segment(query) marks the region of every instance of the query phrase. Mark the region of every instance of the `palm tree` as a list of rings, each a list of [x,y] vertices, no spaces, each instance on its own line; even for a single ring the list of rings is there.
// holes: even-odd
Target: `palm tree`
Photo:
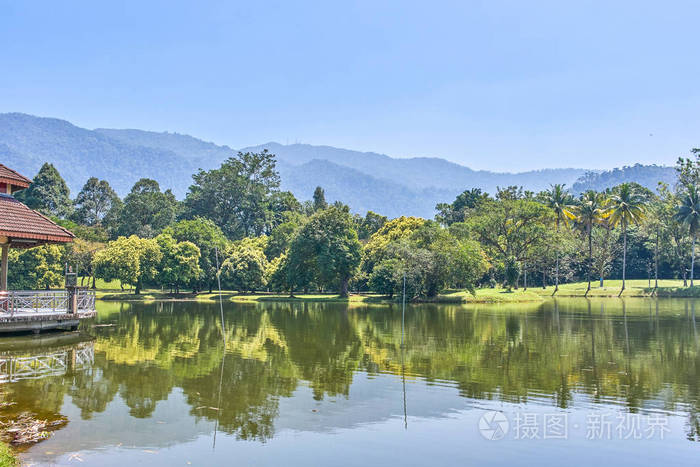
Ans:
[[[620,296],[625,289],[626,281],[626,262],[627,240],[627,229],[630,223],[638,224],[645,214],[645,198],[637,192],[630,183],[623,183],[616,189],[606,202],[606,215],[612,228],[619,224],[621,226],[623,237],[623,255],[622,278],[622,286]]]
[[[591,286],[591,272],[593,267],[592,258],[592,235],[594,226],[598,224],[605,218],[604,199],[604,195],[591,190],[580,196],[579,204],[566,216],[575,221],[577,228],[585,233],[588,238],[588,261],[587,280],[588,284],[585,296],[590,292]]]
[[[689,186],[687,195],[683,199],[674,217],[675,220],[687,226],[692,239],[692,252],[691,267],[690,286],[693,287],[695,251],[695,246],[697,234],[700,229],[700,196],[697,186]]]
[[[556,184],[551,186],[551,189],[546,191],[546,198],[547,204],[553,211],[555,215],[556,231],[558,235],[559,232],[561,222],[568,226],[569,217],[571,214],[573,200],[570,194],[565,189],[563,184]],[[559,267],[560,255],[559,248],[557,248],[556,255],[555,282],[555,289],[553,295],[558,291],[559,279]]]

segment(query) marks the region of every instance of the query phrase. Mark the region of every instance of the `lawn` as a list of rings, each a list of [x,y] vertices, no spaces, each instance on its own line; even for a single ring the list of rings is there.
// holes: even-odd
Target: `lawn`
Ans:
[[[487,288],[477,289],[475,296],[464,290],[448,290],[428,302],[439,303],[508,303],[541,301],[553,295],[554,287],[549,285],[547,288],[531,287],[526,290],[521,287],[511,291],[501,288]],[[279,302],[298,302],[379,303],[397,301],[397,297],[391,298],[375,294],[352,294],[344,299],[336,294],[298,294],[291,298],[288,294],[262,293],[242,293],[228,290],[221,293],[225,301],[248,302],[274,301]],[[108,283],[97,281],[97,298],[103,300],[132,300],[145,301],[168,300],[191,300],[207,302],[218,300],[218,292],[194,294],[184,291],[179,294],[171,294],[159,289],[144,289],[140,295],[134,295],[132,289],[127,288],[122,292],[118,282]],[[689,288],[682,286],[681,280],[659,280],[659,289],[650,288],[648,280],[628,280],[622,297],[647,297],[655,294],[661,297],[700,297],[700,287]],[[607,280],[601,289],[598,281],[593,282],[588,297],[618,297],[621,287],[621,280]],[[587,286],[586,282],[560,284],[556,297],[584,297]]]

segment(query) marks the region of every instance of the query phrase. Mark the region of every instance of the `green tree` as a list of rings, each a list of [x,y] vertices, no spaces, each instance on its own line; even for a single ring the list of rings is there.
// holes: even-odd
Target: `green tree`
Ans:
[[[686,265],[690,262],[690,240],[686,234],[686,225],[679,221],[676,216],[680,202],[680,197],[665,184],[660,184],[659,189],[659,193],[654,210],[654,215],[646,217],[649,221],[658,219],[659,235],[659,256],[662,261],[669,263],[673,269],[679,272],[685,286],[687,286],[687,269]]]
[[[448,230],[444,229],[434,222],[430,222],[413,233],[410,240],[415,247],[428,251],[432,256],[431,269],[425,272],[425,293],[428,298],[434,298],[442,290],[452,284],[468,290],[474,295],[477,281],[481,278],[486,271],[486,259],[478,243],[467,239],[459,240],[450,234]]]
[[[367,240],[387,223],[387,217],[378,214],[368,210],[364,218],[359,215],[352,216],[358,233],[358,238],[363,241]]]
[[[223,263],[221,269],[221,276],[222,280],[226,285],[243,292],[259,290],[265,287],[267,280],[269,265],[262,248],[251,242],[244,241],[234,246],[230,255]]]
[[[290,191],[272,191],[268,197],[267,206],[267,225],[264,233],[268,234],[272,231],[279,225],[299,216],[302,212],[302,205],[294,196]]]
[[[155,278],[163,255],[157,242],[153,239],[144,239],[133,235],[129,237],[121,237],[108,243],[106,247],[95,254],[93,262],[95,276],[106,281],[119,280],[122,285],[126,284],[135,286],[135,294],[139,294],[144,284]]]
[[[327,287],[339,286],[341,296],[348,296],[349,281],[355,273],[361,258],[361,245],[353,226],[352,219],[347,209],[340,209],[334,206],[327,209],[316,212],[302,227],[292,242],[290,249],[290,262],[295,268],[291,273],[298,273],[298,269],[302,267],[315,272],[315,278],[318,284]]]
[[[532,260],[532,255],[552,240],[552,231],[550,227],[554,222],[553,212],[546,206],[526,197],[517,189],[511,187],[504,190],[500,190],[496,200],[491,200],[484,203],[481,209],[470,216],[466,223],[468,230],[494,260],[501,264],[509,257],[513,256],[526,267],[528,260]]]
[[[54,245],[43,245],[38,247],[21,250],[10,250],[8,262],[8,284],[10,289],[46,289],[61,286],[64,279],[64,266],[62,261],[63,255],[62,247]]]
[[[700,228],[700,195],[697,186],[689,185],[687,194],[683,198],[675,216],[675,219],[686,226],[692,239],[691,263],[690,278],[690,286],[694,287],[694,271],[695,249],[696,238]]]
[[[36,210],[48,216],[55,216],[61,218],[67,218],[72,212],[72,202],[70,198],[70,191],[65,181],[61,176],[56,168],[51,163],[44,163],[28,188],[18,193],[17,198],[31,208]]]
[[[548,207],[554,212],[555,220],[555,226],[557,237],[559,233],[561,224],[568,226],[569,216],[572,210],[573,200],[571,196],[565,189],[565,185],[561,184],[554,184],[551,188],[545,192],[545,201]],[[558,292],[559,284],[560,254],[559,242],[557,240],[556,251],[555,280],[555,288],[554,293]]]
[[[505,284],[507,287],[508,291],[511,291],[517,284],[520,273],[520,270],[517,259],[513,255],[506,258],[504,265],[504,272]]]
[[[95,253],[105,247],[104,243],[77,238],[71,243],[65,246],[65,258],[68,263],[75,267],[75,271],[81,276],[81,286],[84,285],[84,280],[88,277],[88,285],[95,289],[95,281],[93,263]]]
[[[400,260],[396,258],[391,258],[383,261],[376,265],[369,277],[369,287],[375,292],[387,295],[391,298],[394,294],[401,286],[401,281],[404,270],[404,268]]]
[[[579,202],[572,211],[567,214],[570,219],[574,220],[576,224],[576,228],[584,234],[588,241],[588,256],[587,279],[588,284],[585,296],[590,292],[591,286],[591,275],[593,268],[593,228],[597,225],[604,219],[606,215],[604,205],[605,199],[603,194],[590,190],[580,196]]]
[[[216,256],[218,251],[219,264],[225,259],[225,252],[228,246],[228,241],[220,228],[214,224],[214,222],[208,219],[197,217],[197,218],[179,221],[165,229],[163,233],[171,236],[178,242],[184,242],[189,241],[196,245],[200,251],[199,262],[199,266],[201,273],[195,284],[196,290],[201,290],[206,286],[210,293],[216,283],[217,267],[217,263]]]
[[[606,215],[612,228],[618,225],[621,226],[623,241],[622,289],[621,287],[620,296],[625,289],[627,258],[627,231],[630,224],[632,223],[636,225],[643,219],[646,207],[646,199],[634,189],[630,183],[624,183],[615,188],[612,194],[606,202]]]
[[[267,285],[274,291],[279,292],[292,290],[288,280],[289,275],[287,270],[288,264],[288,256],[286,252],[268,261],[268,266],[266,274],[267,278]]]
[[[472,188],[471,190],[467,190],[460,194],[456,198],[451,204],[447,203],[439,203],[436,207],[437,213],[435,219],[441,224],[448,227],[454,223],[464,222],[470,212],[480,208],[483,203],[489,199],[488,193],[483,193],[481,189],[477,188]]]
[[[362,269],[369,274],[373,270],[374,266],[386,258],[386,249],[391,243],[404,238],[408,238],[417,230],[429,222],[425,219],[416,217],[406,217],[402,216],[386,223],[381,228],[371,235],[363,250]]]
[[[119,212],[117,232],[119,236],[137,235],[146,238],[153,238],[165,228],[174,222],[178,206],[176,199],[169,189],[162,193],[158,181],[144,178],[136,182],[129,194],[125,197],[123,206]]]
[[[313,207],[314,211],[322,210],[327,208],[328,204],[325,198],[325,193],[322,187],[318,186],[314,189],[313,198]]]
[[[610,272],[613,262],[620,251],[619,244],[620,235],[613,228],[609,218],[601,220],[598,224],[600,228],[594,229],[592,233],[593,251],[593,268],[598,272],[600,283],[600,287],[604,287],[604,279]]]
[[[693,148],[690,150],[691,156],[687,158],[681,157],[677,160],[676,169],[678,176],[678,190],[687,192],[700,186],[700,148]]]
[[[267,244],[265,250],[266,257],[271,261],[272,259],[285,253],[289,247],[294,237],[300,226],[301,219],[294,219],[280,224],[273,229],[268,237]]]
[[[158,266],[156,280],[162,285],[169,286],[175,289],[175,293],[179,293],[181,285],[190,284],[196,284],[202,274],[202,271],[199,265],[200,255],[200,250],[193,242],[187,241],[179,242],[169,234],[164,233],[155,238],[162,253],[162,259]],[[192,288],[196,290],[196,285]]]
[[[184,217],[191,218],[199,216],[211,219],[231,239],[240,239],[247,236],[259,235],[264,232],[270,216],[269,211],[272,195],[278,190],[280,179],[275,167],[274,155],[265,150],[260,153],[240,153],[224,162],[219,169],[207,171],[201,170],[192,177],[194,182],[191,186],[184,202]]]
[[[122,202],[106,180],[99,180],[95,177],[90,177],[77,196],[74,202],[75,210],[71,218],[81,224],[93,226],[101,223],[105,215],[115,206]]]

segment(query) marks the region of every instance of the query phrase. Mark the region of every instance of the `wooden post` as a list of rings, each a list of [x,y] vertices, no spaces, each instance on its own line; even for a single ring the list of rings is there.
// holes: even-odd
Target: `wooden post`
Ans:
[[[9,244],[2,244],[0,247],[0,259],[1,263],[0,268],[0,291],[7,291],[8,281],[7,283],[8,268]]]

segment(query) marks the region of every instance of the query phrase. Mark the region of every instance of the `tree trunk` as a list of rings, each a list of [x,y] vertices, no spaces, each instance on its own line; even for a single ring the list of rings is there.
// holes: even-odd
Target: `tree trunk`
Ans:
[[[141,291],[141,281],[139,280],[136,282],[134,294],[137,295],[139,295]]]
[[[653,288],[657,289],[658,287],[658,261],[659,239],[659,232],[657,227],[656,237],[655,252],[654,260],[655,276],[655,287]]]
[[[691,261],[690,282],[690,286],[693,287],[694,285],[694,269],[695,251],[695,247],[696,237],[697,236],[693,235],[692,244],[692,257]]]
[[[341,287],[340,296],[343,297],[347,297],[348,295],[349,283],[349,279],[345,278],[343,278],[341,282]]]
[[[591,286],[591,271],[593,266],[592,261],[592,226],[588,226],[588,242],[589,252],[588,257],[587,280],[587,284],[588,282],[586,293],[583,295],[586,296],[590,292]]]
[[[546,289],[546,270],[547,269],[543,268],[542,275],[542,288],[545,289]]]
[[[626,260],[627,238],[626,225],[623,221],[622,230],[623,228],[623,256],[622,279],[622,287],[620,293],[620,296],[625,289],[626,281]]]
[[[523,291],[526,291],[527,289],[527,263],[525,260],[523,263],[524,276]]]
[[[557,237],[556,257],[555,276],[555,287],[554,292],[555,294],[558,290],[559,282],[559,260],[560,262],[559,255],[560,257],[559,250],[559,240],[561,240]],[[556,228],[556,232],[558,235],[559,231],[559,220],[557,217]]]

